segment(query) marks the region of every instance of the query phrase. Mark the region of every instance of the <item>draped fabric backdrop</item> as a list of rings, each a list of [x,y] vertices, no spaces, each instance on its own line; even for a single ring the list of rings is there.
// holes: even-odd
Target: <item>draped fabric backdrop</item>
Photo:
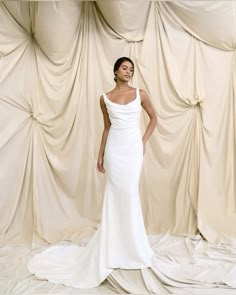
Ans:
[[[0,2],[0,222],[0,246],[37,246],[69,240],[76,242],[86,241],[95,231],[100,222],[105,176],[97,173],[96,164],[103,126],[102,116],[99,105],[99,96],[114,87],[113,66],[116,59],[122,56],[128,56],[136,63],[132,85],[147,90],[157,114],[157,126],[147,146],[140,185],[143,213],[149,235],[162,235],[193,236],[199,233],[210,243],[234,245],[236,241],[236,130],[235,122],[236,110],[235,98],[236,6],[236,1],[183,1],[173,2],[140,0],[94,1],[72,1],[6,1]],[[148,118],[143,111],[141,121],[142,131],[148,123]]]

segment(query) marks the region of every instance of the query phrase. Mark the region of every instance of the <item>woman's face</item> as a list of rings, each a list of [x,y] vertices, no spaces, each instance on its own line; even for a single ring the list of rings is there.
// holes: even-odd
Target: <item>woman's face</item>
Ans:
[[[133,65],[128,61],[124,61],[120,66],[116,72],[115,71],[116,77],[116,78],[122,81],[126,82],[130,81],[131,77],[132,78],[134,70]]]

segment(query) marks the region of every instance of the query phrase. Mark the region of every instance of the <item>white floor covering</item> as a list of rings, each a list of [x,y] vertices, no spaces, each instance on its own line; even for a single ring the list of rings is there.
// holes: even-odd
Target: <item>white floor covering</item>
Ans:
[[[227,244],[211,245],[202,239],[201,236],[187,237],[180,237],[168,235],[162,235],[149,237],[150,242],[155,252],[154,264],[152,268],[143,271],[115,270],[104,283],[97,288],[91,289],[77,289],[60,285],[55,285],[43,280],[38,279],[29,273],[26,267],[30,254],[30,250],[25,247],[8,247],[0,248],[0,295],[63,294],[151,294],[191,294],[236,295],[236,248]]]

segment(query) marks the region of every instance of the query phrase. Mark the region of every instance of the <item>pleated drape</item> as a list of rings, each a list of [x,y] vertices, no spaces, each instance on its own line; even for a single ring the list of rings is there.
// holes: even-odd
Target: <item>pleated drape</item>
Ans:
[[[119,56],[130,56],[135,62],[135,72],[132,85],[147,90],[158,117],[157,126],[147,148],[140,186],[145,223],[150,234],[164,234],[191,235],[200,232],[209,242],[233,242],[236,236],[235,193],[235,137],[235,77],[236,5],[234,1],[180,1],[176,2],[154,1],[100,1],[46,1],[38,2],[4,1],[0,3],[0,209],[1,222],[0,227],[0,245],[13,245],[37,243],[54,243],[67,239],[75,241],[86,239],[93,233],[100,221],[105,178],[96,171],[96,162],[103,125],[99,104],[99,96],[113,87],[113,64]],[[141,123],[143,131],[148,121],[147,116],[143,113]]]

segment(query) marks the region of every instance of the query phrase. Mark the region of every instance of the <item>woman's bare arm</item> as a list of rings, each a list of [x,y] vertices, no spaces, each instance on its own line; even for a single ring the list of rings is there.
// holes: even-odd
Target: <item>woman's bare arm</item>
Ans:
[[[145,147],[146,143],[150,137],[153,132],[157,122],[157,119],[155,111],[153,107],[147,94],[144,90],[140,90],[141,102],[142,106],[148,115],[150,119],[149,123],[142,138],[144,150],[145,153]]]
[[[98,171],[102,173],[105,173],[104,164],[104,155],[107,138],[111,124],[108,113],[107,112],[106,106],[104,102],[103,96],[101,96],[100,99],[100,106],[102,111],[104,123],[104,128],[101,141],[98,157],[97,164]]]

